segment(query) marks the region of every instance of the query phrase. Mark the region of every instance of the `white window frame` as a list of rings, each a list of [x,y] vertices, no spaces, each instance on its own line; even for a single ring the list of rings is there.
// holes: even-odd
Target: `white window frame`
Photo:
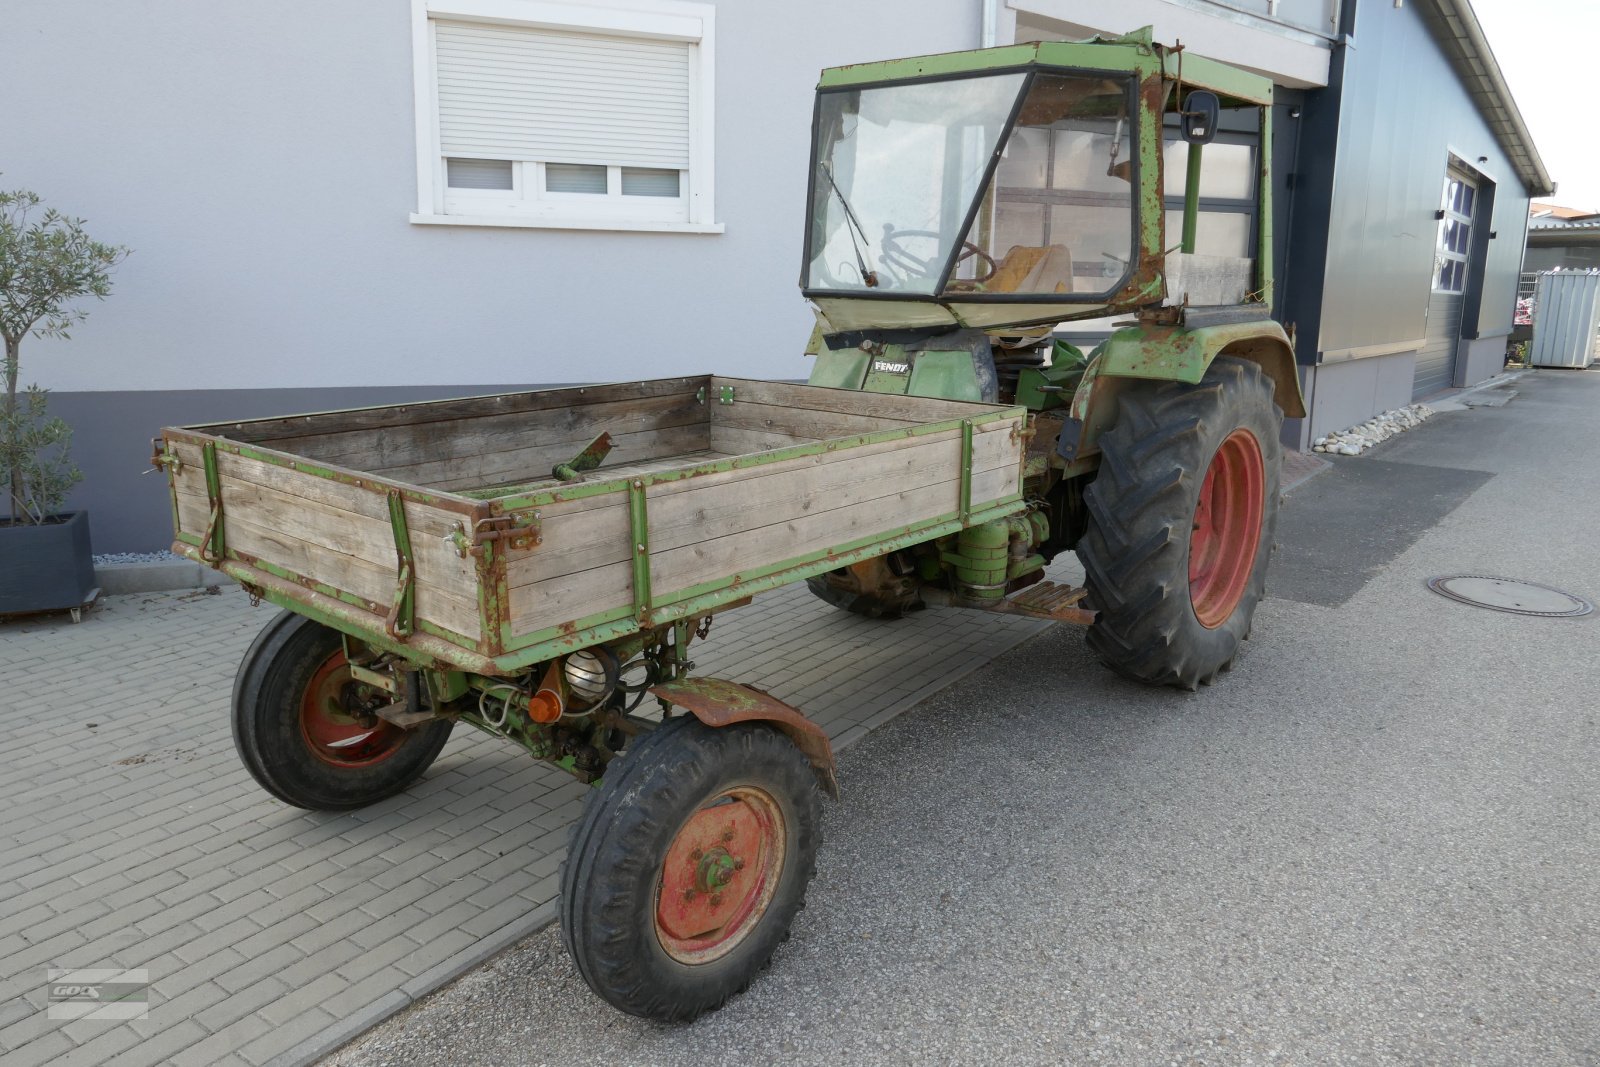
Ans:
[[[666,232],[716,234],[726,229],[714,219],[714,5],[690,0],[453,0],[412,0],[418,202],[409,220],[415,224]],[[513,162],[514,195],[483,190],[448,189],[439,130],[434,19],[508,25],[690,42],[695,45],[690,70],[689,161],[679,199],[620,195],[620,167],[608,168],[608,194],[564,194],[543,192],[542,163]],[[471,210],[472,201],[494,201],[494,209],[476,213]]]

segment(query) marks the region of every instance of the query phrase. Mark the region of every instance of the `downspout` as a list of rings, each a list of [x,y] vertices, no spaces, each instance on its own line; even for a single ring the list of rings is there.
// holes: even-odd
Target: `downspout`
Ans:
[[[988,48],[996,46],[998,35],[998,26],[1001,0],[981,0],[980,48]]]

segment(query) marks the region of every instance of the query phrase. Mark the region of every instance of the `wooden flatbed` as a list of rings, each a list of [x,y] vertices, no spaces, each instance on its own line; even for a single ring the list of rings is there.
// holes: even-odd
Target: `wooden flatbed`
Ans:
[[[428,666],[507,675],[573,649],[730,606],[755,593],[1021,511],[1026,419],[1024,408],[706,376],[695,376],[165,429],[156,446],[172,490],[177,552],[221,569],[260,595]],[[604,435],[611,446],[594,469],[557,473]]]

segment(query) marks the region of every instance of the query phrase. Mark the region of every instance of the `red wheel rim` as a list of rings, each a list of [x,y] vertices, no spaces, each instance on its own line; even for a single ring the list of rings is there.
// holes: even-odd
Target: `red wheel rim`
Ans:
[[[1261,449],[1253,434],[1238,428],[1222,442],[1206,470],[1194,516],[1190,542],[1188,574],[1192,608],[1198,621],[1206,628],[1220,627],[1233,613],[1248,586],[1257,553],[1265,505],[1265,472]]]
[[[343,650],[334,653],[316,670],[303,693],[299,716],[301,734],[309,750],[323,762],[344,769],[371,766],[391,756],[404,741],[404,731],[367,710],[382,703],[381,695],[371,693],[351,676]]]
[[[655,923],[658,940],[669,956],[684,964],[707,963],[728,953],[755,928],[771,902],[781,875],[788,832],[778,803],[763,790],[747,786],[723,791],[691,815],[680,829],[666,852],[657,893]]]

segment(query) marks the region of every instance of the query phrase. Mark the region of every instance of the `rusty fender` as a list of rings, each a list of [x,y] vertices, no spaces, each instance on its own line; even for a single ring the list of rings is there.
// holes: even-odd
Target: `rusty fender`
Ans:
[[[653,687],[648,691],[668,703],[690,712],[705,725],[716,728],[747,721],[765,721],[788,736],[808,759],[822,788],[835,800],[839,795],[833,752],[826,733],[797,709],[757,688],[717,678],[695,677],[682,679]]]

